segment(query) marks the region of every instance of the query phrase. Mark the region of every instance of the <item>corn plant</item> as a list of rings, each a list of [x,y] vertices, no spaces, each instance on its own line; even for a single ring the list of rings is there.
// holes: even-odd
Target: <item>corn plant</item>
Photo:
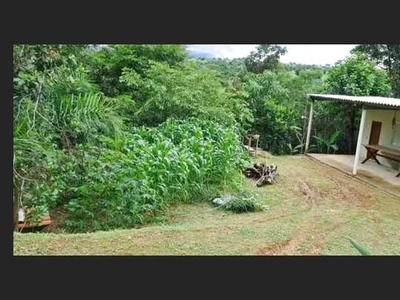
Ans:
[[[228,127],[209,120],[189,119],[185,121],[176,121],[170,120],[154,128],[138,127],[133,129],[131,133],[118,140],[110,138],[102,138],[103,146],[87,145],[79,151],[85,152],[84,169],[88,171],[84,176],[85,182],[76,189],[78,197],[69,203],[70,217],[67,224],[72,231],[84,231],[105,230],[115,228],[126,228],[141,224],[149,220],[171,203],[190,201],[198,197],[204,199],[205,194],[212,191],[212,187],[229,184],[234,178],[239,176],[240,170],[246,162],[247,155],[241,143],[236,126]]]

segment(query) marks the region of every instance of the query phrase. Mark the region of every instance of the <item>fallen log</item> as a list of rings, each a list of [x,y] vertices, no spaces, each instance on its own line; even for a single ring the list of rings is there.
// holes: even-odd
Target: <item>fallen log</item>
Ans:
[[[277,166],[272,164],[273,165],[267,165],[263,163],[256,163],[252,166],[248,167],[244,170],[244,175],[249,178],[257,179],[256,185],[259,187],[265,184],[272,184],[274,181],[274,179],[277,174]]]

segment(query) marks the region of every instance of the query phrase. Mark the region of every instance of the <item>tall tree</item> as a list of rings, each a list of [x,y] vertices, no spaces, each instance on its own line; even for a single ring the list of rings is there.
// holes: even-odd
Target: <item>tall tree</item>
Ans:
[[[226,86],[220,82],[216,72],[210,70],[195,61],[191,61],[179,66],[171,67],[165,63],[155,63],[145,72],[145,76],[139,79],[137,74],[134,70],[127,68],[124,69],[120,81],[128,86],[135,85],[142,96],[142,101],[137,102],[137,109],[131,117],[135,125],[144,125],[155,126],[165,121],[169,118],[184,119],[191,117],[205,118],[235,119],[240,123],[248,123],[252,118],[251,113],[242,97],[230,85]]]
[[[254,116],[254,121],[249,131],[251,134],[260,134],[260,141],[259,146],[274,154],[283,154],[289,152],[288,144],[294,142],[293,138],[295,134],[293,127],[296,123],[296,112],[292,106],[287,105],[285,100],[288,96],[288,89],[282,86],[276,73],[270,71],[266,71],[261,74],[257,74],[247,73],[243,79],[243,86],[247,101]]]
[[[400,44],[363,44],[359,45],[352,50],[353,53],[360,51],[366,54],[367,58],[375,62],[383,67],[387,70],[389,77],[393,93],[395,97],[400,97]]]
[[[100,86],[101,91],[107,96],[114,97],[125,94],[132,94],[132,88],[128,87],[125,83],[120,81],[124,68],[128,68],[135,71],[141,77],[145,76],[146,71],[151,68],[152,64],[156,62],[163,62],[170,66],[174,66],[183,62],[186,58],[186,53],[183,45],[151,45],[143,44],[119,45],[108,45],[93,53],[91,61],[91,74],[96,84]]]
[[[277,69],[279,62],[280,55],[284,55],[287,51],[286,47],[284,47],[274,44],[261,44],[255,49],[257,50],[252,52],[245,60],[245,64],[248,71],[258,74],[262,73],[265,70],[269,70],[273,71]]]
[[[377,68],[376,64],[366,59],[366,57],[362,52],[357,52],[344,61],[339,62],[327,72],[324,82],[324,91],[328,93],[335,94],[358,96],[386,96],[390,95],[391,91],[386,72]],[[353,154],[355,142],[354,136],[356,130],[355,119],[360,112],[354,104],[347,104],[331,106],[331,113],[344,113],[343,118],[347,118],[347,131],[348,153]]]

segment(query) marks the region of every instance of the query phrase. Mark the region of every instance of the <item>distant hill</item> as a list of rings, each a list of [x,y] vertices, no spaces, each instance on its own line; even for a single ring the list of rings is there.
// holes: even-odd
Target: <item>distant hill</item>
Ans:
[[[188,50],[187,48],[187,52],[189,56],[189,57],[198,58],[214,58],[214,55],[212,53],[199,51],[197,50]]]

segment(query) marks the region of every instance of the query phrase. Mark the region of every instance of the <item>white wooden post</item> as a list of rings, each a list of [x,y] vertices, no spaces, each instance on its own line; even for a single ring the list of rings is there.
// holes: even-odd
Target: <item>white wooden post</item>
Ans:
[[[359,162],[360,155],[362,143],[362,140],[364,128],[366,116],[366,109],[364,108],[363,107],[362,112],[361,119],[359,129],[357,144],[354,163],[353,168],[353,175],[356,175]]]
[[[314,100],[311,100],[310,110],[308,123],[308,127],[306,139],[306,142],[304,154],[308,153],[309,147],[310,138],[311,132],[312,123],[313,113]]]

